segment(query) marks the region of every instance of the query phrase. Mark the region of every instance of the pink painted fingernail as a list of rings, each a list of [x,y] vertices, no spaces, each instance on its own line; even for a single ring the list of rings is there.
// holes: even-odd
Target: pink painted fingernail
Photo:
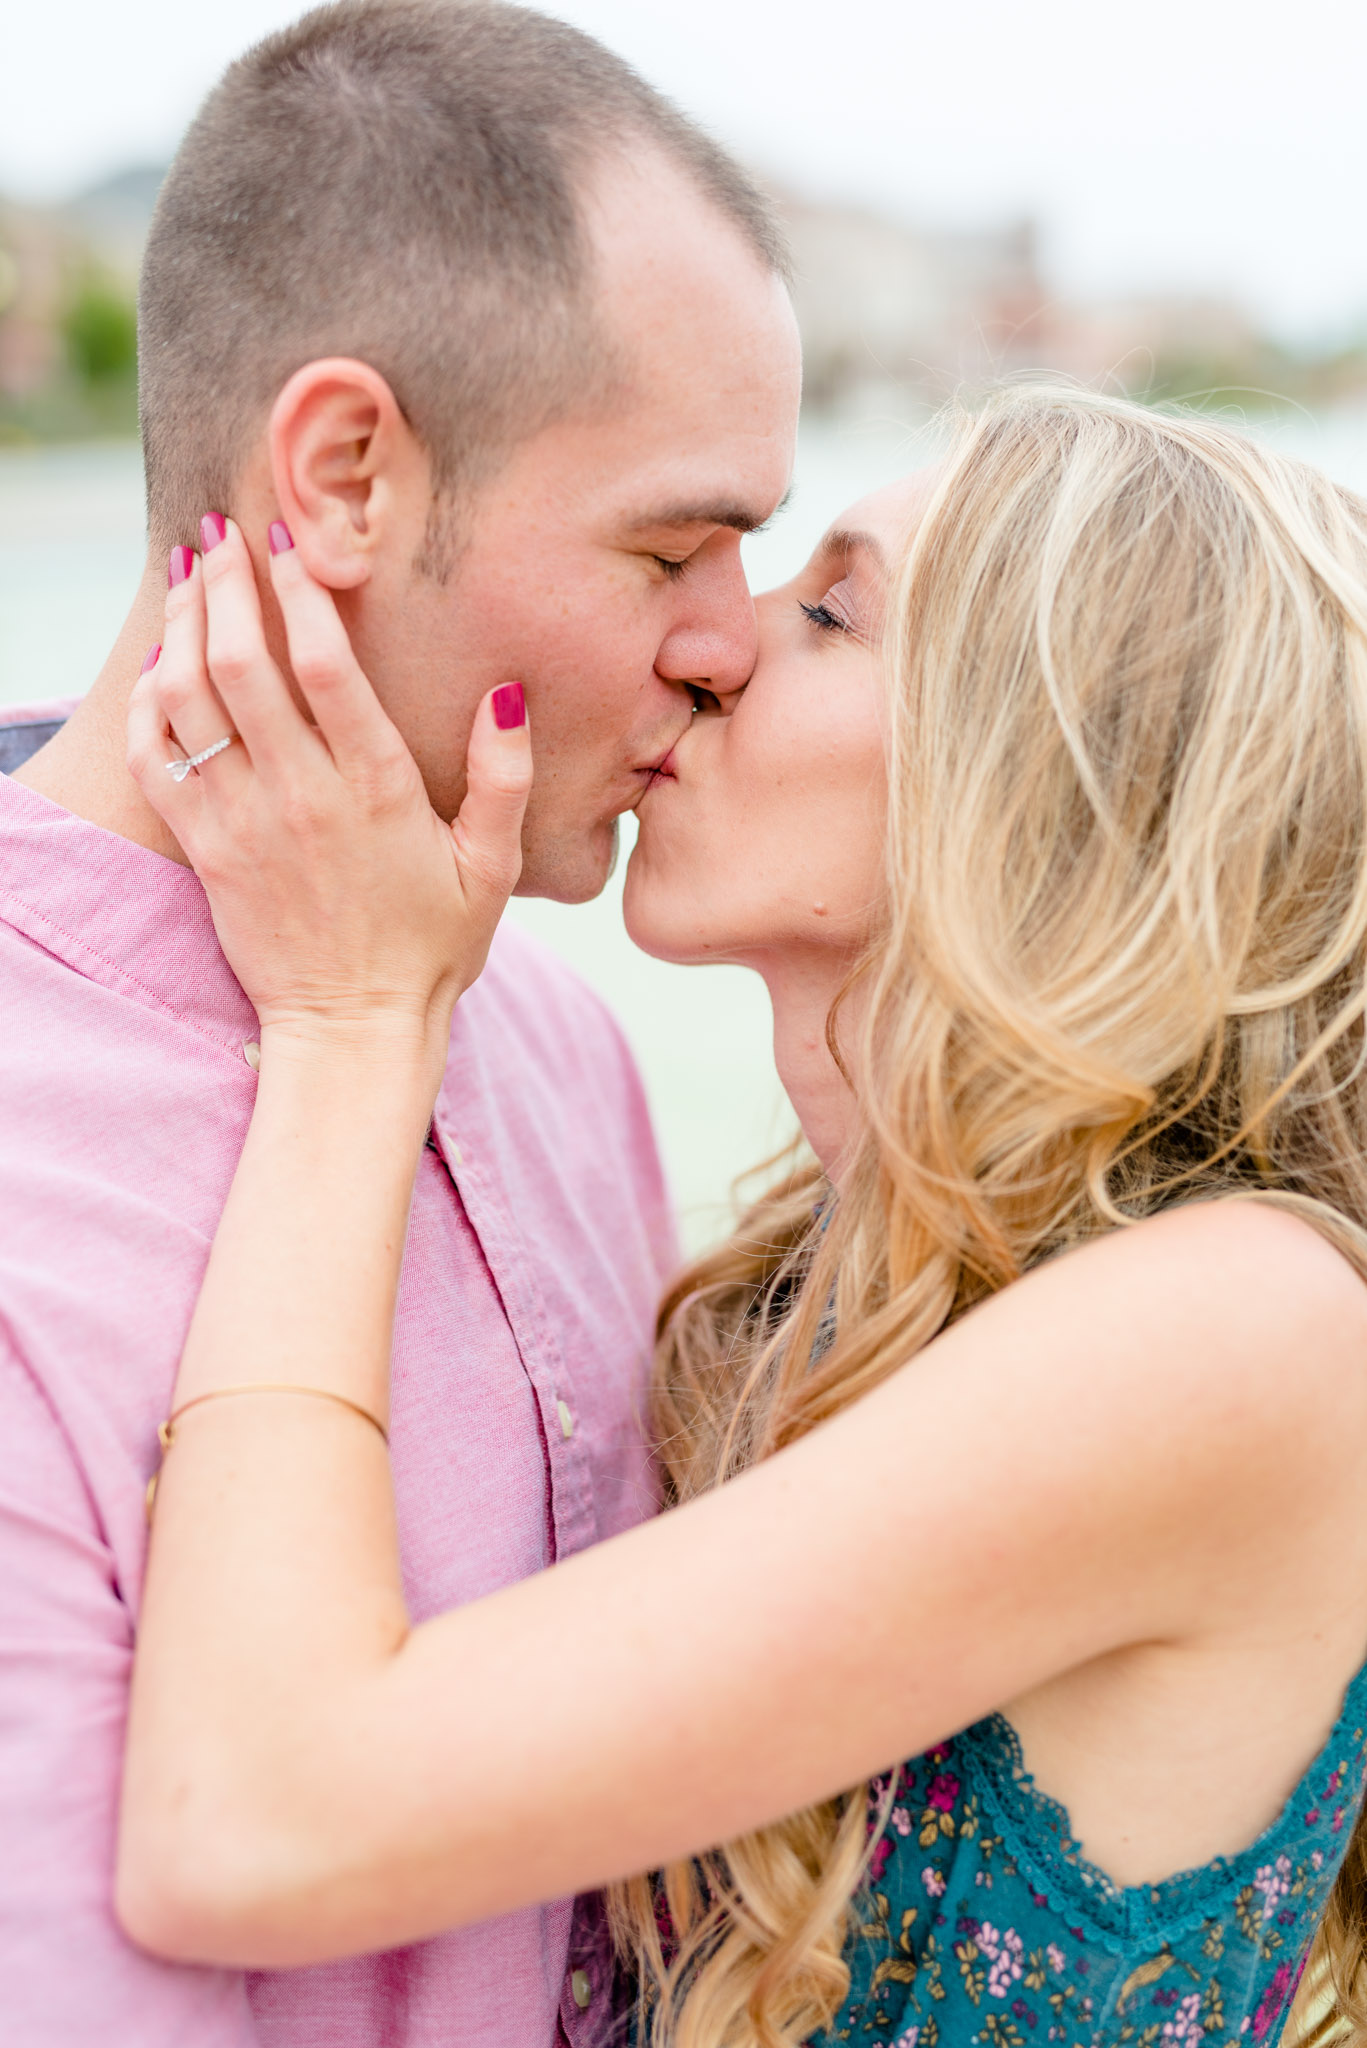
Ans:
[[[161,643],[157,643],[150,648],[144,658],[139,673],[144,674],[150,671],[156,664],[162,651]]]
[[[174,588],[188,579],[194,566],[195,556],[194,550],[187,546],[178,546],[171,551],[169,559],[168,576],[168,588]]]
[[[226,520],[220,513],[210,512],[203,516],[200,523],[202,550],[206,554],[221,543],[226,538]]]
[[[271,554],[277,555],[291,550],[294,545],[289,529],[283,521],[276,520],[271,523],[268,530],[268,541]]]
[[[521,682],[512,682],[499,687],[493,694],[493,711],[496,724],[500,730],[510,730],[522,727],[526,722],[525,692]]]

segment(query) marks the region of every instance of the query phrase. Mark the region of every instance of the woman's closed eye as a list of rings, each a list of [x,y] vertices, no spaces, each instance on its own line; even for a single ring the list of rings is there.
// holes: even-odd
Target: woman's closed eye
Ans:
[[[847,632],[851,630],[850,622],[842,617],[824,602],[813,604],[802,602],[800,608],[805,617],[821,632],[834,631]]]

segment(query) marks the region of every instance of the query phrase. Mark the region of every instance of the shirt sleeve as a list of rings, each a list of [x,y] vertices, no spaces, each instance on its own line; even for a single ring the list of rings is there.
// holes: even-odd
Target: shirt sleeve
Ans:
[[[222,2048],[257,2048],[242,1976],[163,1963],[140,1953],[121,1933],[111,1908],[117,1809],[134,1628],[92,1500],[59,1419],[22,1360],[0,1334],[0,1993],[0,2037],[28,2048]]]

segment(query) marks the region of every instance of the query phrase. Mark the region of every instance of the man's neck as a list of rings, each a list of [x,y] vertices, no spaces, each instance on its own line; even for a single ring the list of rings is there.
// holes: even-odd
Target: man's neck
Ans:
[[[125,765],[127,703],[148,648],[161,637],[164,608],[164,571],[159,558],[149,558],[139,590],[115,644],[88,694],[60,731],[11,777],[70,813],[184,865],[186,858],[159,816],[145,800]]]

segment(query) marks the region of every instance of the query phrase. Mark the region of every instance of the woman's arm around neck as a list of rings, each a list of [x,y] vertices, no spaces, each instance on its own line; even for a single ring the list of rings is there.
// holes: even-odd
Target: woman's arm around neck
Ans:
[[[854,1783],[998,1707],[1136,1646],[1169,1645],[1197,1660],[1261,1659],[1268,1726],[1294,1745],[1354,1666],[1367,1635],[1367,1541],[1357,1509],[1367,1452],[1367,1297],[1346,1264],[1302,1223],[1253,1203],[1188,1207],[1058,1259],[975,1310],[868,1398],[724,1490],[518,1585],[412,1630],[404,1613],[388,1466],[378,1434],[329,1402],[280,1397],[222,1401],[188,1416],[162,1479],[135,1685],[119,1874],[118,1910],[135,1940],[184,1960],[279,1966],[394,1945],[689,1854]],[[262,1094],[187,1352],[187,1375],[296,1379],[374,1405],[382,1398],[408,1172],[424,1091],[392,1070],[372,1094],[346,1059],[281,1060]]]

